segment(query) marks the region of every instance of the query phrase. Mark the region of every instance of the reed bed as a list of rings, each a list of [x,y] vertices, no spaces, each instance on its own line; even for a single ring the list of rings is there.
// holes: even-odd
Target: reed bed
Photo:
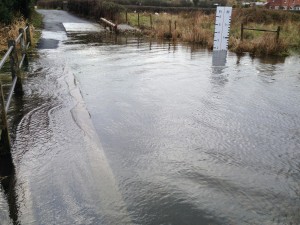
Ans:
[[[17,18],[15,17],[10,25],[8,25],[0,24],[0,58],[7,51],[8,47],[8,40],[14,40],[18,37],[20,28],[25,28],[28,21],[23,17],[19,17]],[[30,46],[34,47],[36,46],[40,38],[41,32],[35,29],[41,29],[43,25],[42,24],[42,19],[43,17],[35,11],[33,11],[29,20],[31,32],[30,34],[32,35],[31,40],[34,42],[30,44],[32,45]],[[17,45],[17,49],[21,46]]]
[[[230,50],[238,53],[249,52],[254,55],[285,55],[289,54],[289,49],[300,49],[300,14],[296,14],[278,11],[250,9],[250,10],[233,10],[231,29],[230,31],[229,48]],[[198,44],[212,49],[213,45],[215,14],[207,14],[204,12],[194,12],[190,13],[170,14],[167,13],[152,14],[152,26],[151,26],[149,13],[139,13],[140,27],[145,34],[160,39],[167,38],[176,41],[183,41]],[[276,40],[276,33],[244,30],[244,40],[241,42],[241,23],[244,23],[246,27],[259,29],[276,30],[280,25],[281,29],[279,40]],[[127,13],[128,23],[137,27],[137,13]]]
[[[0,53],[4,53],[8,48],[8,40],[13,40],[17,38],[19,34],[19,30],[20,28],[24,28],[26,26],[26,22],[23,17],[19,17],[21,18],[15,18],[10,25],[6,26],[2,24],[0,24]]]

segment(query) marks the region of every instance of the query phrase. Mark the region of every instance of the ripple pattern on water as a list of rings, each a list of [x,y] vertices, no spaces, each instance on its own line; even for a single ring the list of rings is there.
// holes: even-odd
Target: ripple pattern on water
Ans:
[[[116,174],[118,175],[122,191],[129,209],[138,224],[158,224],[168,221],[174,224],[184,224],[183,218],[191,224],[198,224],[194,221],[216,224],[275,224],[288,223],[297,224],[299,208],[295,204],[299,199],[299,165],[295,159],[299,159],[296,149],[300,148],[298,106],[299,90],[295,85],[297,73],[288,63],[253,60],[247,57],[241,58],[236,64],[236,56],[230,54],[226,67],[215,69],[210,68],[210,53],[201,50],[191,53],[183,46],[177,45],[174,52],[164,45],[152,43],[150,48],[148,42],[134,42],[130,41],[123,48],[113,45],[101,45],[97,48],[83,49],[79,46],[68,46],[68,51],[80,52],[86,66],[76,68],[83,95],[94,123]],[[94,71],[97,64],[101,65],[101,71]],[[70,61],[78,63],[70,54]]]

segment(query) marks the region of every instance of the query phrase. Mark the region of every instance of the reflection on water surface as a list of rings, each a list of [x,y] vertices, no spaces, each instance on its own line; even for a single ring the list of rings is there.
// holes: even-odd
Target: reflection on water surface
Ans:
[[[16,166],[16,179],[11,190],[14,194],[10,196],[2,184],[0,194],[0,219],[6,224],[159,224],[300,224],[299,181],[300,140],[299,131],[299,76],[299,56],[276,60],[252,58],[247,55],[240,57],[228,52],[226,65],[212,67],[212,52],[182,44],[162,43],[136,38],[128,38],[111,35],[69,35],[59,40],[58,48],[38,50],[40,57],[31,64],[31,71],[25,83],[25,94],[22,100],[22,119],[16,120],[16,138],[13,155]]]

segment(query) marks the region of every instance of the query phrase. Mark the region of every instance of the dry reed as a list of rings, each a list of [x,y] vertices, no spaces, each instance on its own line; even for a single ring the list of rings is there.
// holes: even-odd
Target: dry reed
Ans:
[[[249,52],[255,55],[287,55],[289,48],[296,48],[300,49],[300,16],[289,14],[282,12],[277,12],[262,10],[248,10],[244,11],[234,10],[232,17],[232,21],[230,34],[229,45],[230,50],[238,53],[245,52]],[[167,13],[153,15],[153,29],[150,28],[150,22],[148,26],[144,24],[141,28],[145,31],[146,34],[159,39],[167,38],[176,41],[181,41],[193,43],[208,47],[210,49],[212,49],[213,45],[215,14],[208,15],[201,12],[196,13],[166,14]],[[242,22],[245,23],[247,27],[271,30],[276,30],[279,25],[281,29],[280,37],[278,41],[276,39],[276,33],[267,33],[255,31],[244,31],[244,41],[240,41],[240,31]],[[138,24],[135,22],[128,21],[132,24]],[[170,30],[169,21],[171,21],[171,32]],[[144,20],[143,15],[139,16]],[[132,19],[135,16],[128,16]],[[149,17],[149,13],[144,15]],[[265,13],[267,14],[260,15],[260,13]],[[176,30],[175,27],[175,20],[176,22]],[[276,16],[278,13],[278,19]]]
[[[154,28],[150,34],[155,37],[160,38],[170,38],[175,41],[178,40],[200,44],[204,46],[212,47],[213,42],[212,38],[213,32],[213,20],[211,19],[212,15],[207,15],[203,13],[198,12],[193,14],[193,16],[188,16],[184,14],[175,15],[167,14],[158,15],[154,16]],[[171,23],[171,30],[170,27],[169,20]],[[176,23],[176,29],[174,28]]]
[[[5,52],[8,48],[8,40],[13,40],[17,38],[19,34],[19,30],[20,28],[24,28],[26,25],[26,21],[24,20],[25,19],[21,17],[19,18],[15,18],[11,24],[12,25],[5,26],[1,24],[0,25],[0,53],[1,53]]]

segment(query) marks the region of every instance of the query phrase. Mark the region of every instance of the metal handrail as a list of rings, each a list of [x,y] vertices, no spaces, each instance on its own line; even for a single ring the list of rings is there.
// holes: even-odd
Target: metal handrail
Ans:
[[[12,70],[17,69],[21,69],[26,57],[26,51],[29,47],[31,43],[28,39],[27,41],[29,42],[25,45],[23,41],[21,41],[23,37],[23,40],[27,39],[30,36],[24,36],[28,33],[26,31],[28,30],[29,32],[29,25],[28,25],[22,30],[25,32],[20,32],[19,36],[15,39],[14,44],[10,46],[9,47],[7,51],[3,57],[0,62],[0,70],[1,70],[8,59],[9,58],[14,56],[11,55],[17,54],[12,51],[15,51],[16,45],[20,43],[21,44],[22,52],[22,57],[20,63],[19,63],[17,68],[12,69]],[[13,79],[12,82],[4,108],[5,108],[5,113],[7,113],[10,105],[11,99],[17,84],[18,76],[15,75],[17,74],[11,74],[13,75]]]
[[[5,54],[1,61],[0,62],[0,71],[7,60],[13,50],[14,47],[12,46],[10,46],[8,50]],[[17,45],[21,39],[23,35],[22,32],[16,39],[15,41]],[[24,29],[24,32],[26,32],[29,27],[30,26],[26,26]],[[30,45],[30,41],[26,46],[26,49],[28,49]]]
[[[21,39],[23,35],[22,33],[20,34],[19,35],[16,39],[15,41],[17,45],[18,42],[19,44],[19,42]]]
[[[7,114],[10,104],[11,100],[16,84],[17,80],[17,76],[15,77],[14,78],[12,84],[10,88],[9,94],[7,98],[5,109],[5,110]]]
[[[14,40],[9,40],[8,43],[9,46],[7,51],[3,57],[0,62],[0,71],[8,59],[10,57],[10,63],[12,79],[12,83],[10,87],[6,101],[3,94],[3,86],[1,82],[0,83],[0,126],[0,155],[10,155],[10,149],[11,151],[10,142],[10,138],[7,119],[7,115],[13,94],[14,93],[19,94],[23,93],[22,88],[21,72],[20,70],[26,58],[27,54],[27,50],[32,42],[31,40],[30,27],[28,23],[25,28],[19,29],[19,33],[18,37]],[[22,57],[20,63],[19,62],[16,44],[20,44],[21,53]]]
[[[0,71],[7,60],[14,48],[15,47],[11,46],[10,47],[0,62]]]

